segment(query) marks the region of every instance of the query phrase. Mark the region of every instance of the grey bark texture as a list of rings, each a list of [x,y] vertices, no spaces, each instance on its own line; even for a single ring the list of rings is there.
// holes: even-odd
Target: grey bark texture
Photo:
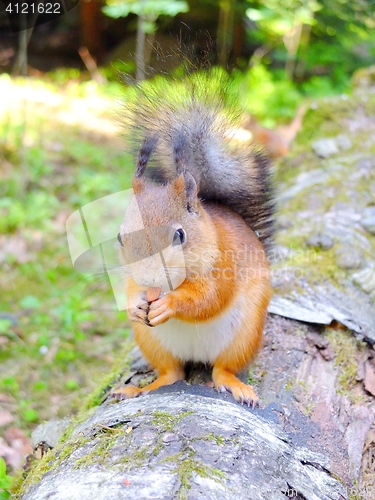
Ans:
[[[122,384],[143,382],[153,374],[136,350],[132,355],[132,360],[103,392],[103,402],[66,434],[64,440],[56,445],[56,433],[49,423],[34,434],[35,446],[53,447],[28,475],[19,498],[24,500],[175,499],[224,499],[281,500],[287,497],[302,500],[375,500],[375,355],[373,347],[375,340],[375,234],[375,166],[373,143],[375,132],[375,92],[361,86],[351,98],[341,97],[314,104],[307,116],[293,154],[278,166],[280,225],[273,264],[275,292],[265,330],[265,344],[246,378],[255,386],[261,400],[261,408],[250,408],[239,405],[227,394],[217,394],[212,387],[207,367],[189,367],[188,382],[181,382],[133,400],[115,402],[105,395]]]
[[[375,132],[375,105],[373,92],[361,87],[356,89],[353,97],[343,96],[319,102],[307,115],[294,158],[286,160],[279,170],[278,195],[280,215],[277,239],[279,244],[274,251],[274,294],[269,310],[276,314],[303,321],[329,325],[333,320],[337,320],[355,333],[357,337],[375,345],[375,161],[373,149],[373,139]],[[282,177],[288,171],[287,181]]]
[[[181,384],[174,392],[147,395],[140,399],[124,401],[114,405],[103,405],[86,421],[75,429],[70,439],[83,442],[73,453],[25,495],[24,499],[47,499],[81,500],[98,498],[115,499],[148,499],[191,498],[234,499],[241,498],[283,500],[287,495],[310,500],[347,498],[345,486],[331,475],[329,460],[321,453],[314,452],[300,445],[295,445],[289,435],[282,430],[273,411],[253,412],[234,403],[211,397],[212,389],[202,390],[189,394]],[[98,447],[106,449],[104,453],[94,451]],[[93,454],[87,464],[85,459]]]

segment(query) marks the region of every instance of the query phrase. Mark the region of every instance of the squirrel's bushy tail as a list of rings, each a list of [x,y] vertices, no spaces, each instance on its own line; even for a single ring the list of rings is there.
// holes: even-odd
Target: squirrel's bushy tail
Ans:
[[[228,92],[222,78],[210,79],[198,75],[184,83],[164,84],[146,83],[137,88],[135,96],[126,108],[127,130],[135,141],[137,150],[146,136],[157,135],[157,145],[150,161],[150,178],[160,182],[166,182],[177,176],[173,155],[177,142],[183,137],[184,149],[184,166],[195,178],[199,187],[199,197],[205,201],[213,201],[227,206],[240,215],[257,235],[267,251],[272,243],[274,205],[269,160],[262,152],[249,146],[233,146],[230,140],[236,129],[232,108],[232,103],[228,103]]]

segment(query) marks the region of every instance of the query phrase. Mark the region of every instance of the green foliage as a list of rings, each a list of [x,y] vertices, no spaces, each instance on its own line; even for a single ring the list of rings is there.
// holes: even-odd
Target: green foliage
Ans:
[[[239,72],[235,76],[235,80],[240,90],[240,102],[244,109],[255,116],[266,126],[272,128],[281,120],[289,119],[293,117],[296,109],[302,100],[301,94],[294,83],[285,77],[285,74],[271,73],[264,64],[259,63],[250,68],[245,75]]]
[[[12,477],[8,475],[7,474],[5,461],[1,456],[0,459],[0,500],[5,500],[9,498],[11,496],[9,491],[11,487],[12,483]]]
[[[26,296],[22,298],[19,304],[21,308],[28,309],[35,309],[40,308],[41,304],[40,300],[36,297],[32,295],[26,295]]]
[[[188,11],[188,5],[186,1],[182,0],[107,0],[108,6],[103,8],[103,11],[108,15],[115,18],[128,16],[131,13],[144,17],[156,20],[160,15],[164,15],[174,17],[179,13]]]
[[[0,318],[0,334],[7,334],[10,330],[12,323],[9,319],[4,319]]]
[[[260,62],[273,72],[283,66],[290,80],[295,82],[299,91],[313,97],[340,93],[348,91],[351,74],[360,67],[373,64],[375,49],[375,19],[373,15],[373,0],[354,1],[349,3],[338,0],[289,0],[285,3],[274,0],[248,0],[249,7],[246,12],[250,25],[247,35],[249,41],[257,46],[252,62],[256,65]]]
[[[273,38],[285,35],[293,29],[298,24],[306,24],[310,25],[314,24],[314,14],[322,8],[318,1],[314,0],[289,0],[285,2],[281,2],[277,0],[262,0],[256,7],[248,8],[246,12],[247,17],[251,20],[258,23],[260,28]]]
[[[174,17],[178,14],[189,10],[188,3],[184,0],[107,0],[107,6],[103,7],[103,12],[111,18],[127,17],[130,13],[135,14],[143,19],[143,30],[147,33],[153,33],[156,29],[155,23],[159,16],[163,15],[165,16]]]
[[[118,95],[120,86],[111,84],[101,88],[91,82],[72,82],[62,91],[50,75],[47,82],[35,80],[11,80],[4,74],[0,79],[0,91],[15,102],[11,113],[0,113],[0,261],[4,271],[0,276],[0,310],[11,317],[0,317],[0,392],[8,394],[12,397],[12,413],[15,419],[13,424],[29,432],[42,420],[63,416],[79,407],[81,399],[94,388],[101,373],[109,371],[116,351],[123,347],[128,335],[125,313],[117,311],[112,290],[105,275],[79,274],[72,266],[65,233],[65,218],[76,209],[100,197],[129,187],[133,165],[120,140],[116,137],[106,138],[105,134],[84,129],[85,120],[80,128],[64,121],[64,117],[73,118],[78,114],[97,105],[104,99],[105,106],[110,109],[108,96]],[[96,113],[109,122],[109,114],[105,109]],[[17,97],[27,94],[27,104]],[[7,244],[13,241],[7,253]]]

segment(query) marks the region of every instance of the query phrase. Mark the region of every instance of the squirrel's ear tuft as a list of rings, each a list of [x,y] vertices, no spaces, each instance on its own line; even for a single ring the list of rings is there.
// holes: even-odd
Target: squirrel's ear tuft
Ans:
[[[132,185],[133,189],[135,193],[140,193],[144,189],[145,185],[144,176],[147,164],[155,148],[158,138],[156,133],[152,136],[146,136],[144,139],[138,155],[137,163]]]
[[[144,139],[138,155],[137,163],[135,173],[135,178],[139,178],[143,177],[150,157],[154,151],[158,138],[156,134],[152,136],[146,136]]]
[[[177,198],[179,198],[185,194],[186,206],[189,212],[197,212],[197,200],[198,202],[197,194],[198,190],[196,181],[190,172],[186,171],[174,179],[172,183],[172,187]]]
[[[174,179],[172,183],[172,187],[174,191],[177,196],[181,196],[185,190],[185,181],[184,176],[185,175],[181,174],[179,176]]]
[[[145,182],[143,177],[139,178],[138,179],[135,175],[133,178],[132,185],[133,190],[135,194],[139,194],[145,187]]]
[[[185,188],[187,204],[187,208],[189,212],[197,212],[198,199],[197,197],[198,189],[197,184],[192,174],[188,171],[184,173]]]

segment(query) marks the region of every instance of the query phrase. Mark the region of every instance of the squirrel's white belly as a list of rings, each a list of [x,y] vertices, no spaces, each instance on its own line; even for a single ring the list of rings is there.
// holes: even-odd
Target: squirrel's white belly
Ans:
[[[193,323],[172,319],[163,324],[151,329],[151,333],[157,337],[165,349],[169,350],[175,356],[185,362],[189,361],[213,363],[214,361],[232,341],[243,320],[243,309],[239,303],[235,303],[231,308],[226,310],[223,314],[209,321]]]

